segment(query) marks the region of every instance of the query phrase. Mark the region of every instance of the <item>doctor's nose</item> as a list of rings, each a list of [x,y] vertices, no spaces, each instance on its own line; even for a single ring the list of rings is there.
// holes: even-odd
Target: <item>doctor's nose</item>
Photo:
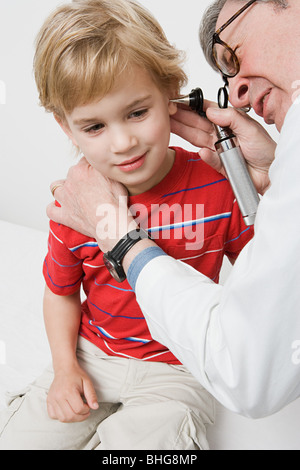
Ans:
[[[242,108],[250,106],[249,85],[249,81],[244,78],[240,78],[238,74],[236,77],[229,79],[229,100],[233,107],[238,108]]]
[[[136,136],[133,134],[127,129],[123,129],[119,127],[113,131],[111,135],[111,151],[114,153],[119,154],[123,154],[127,152],[133,148],[138,144],[138,140]]]

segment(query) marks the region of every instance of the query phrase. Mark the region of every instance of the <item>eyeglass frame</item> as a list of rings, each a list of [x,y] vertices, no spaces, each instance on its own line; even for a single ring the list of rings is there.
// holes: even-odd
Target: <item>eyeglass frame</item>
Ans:
[[[253,4],[259,0],[251,0],[245,5],[237,12],[225,23],[213,34],[212,43],[212,56],[216,66],[217,66],[218,70],[222,73],[223,77],[232,78],[238,74],[240,70],[240,64],[238,58],[235,53],[235,52],[228,44],[221,40],[219,36],[221,32],[235,20],[239,16],[248,8]],[[235,74],[231,75],[224,72],[221,67],[218,63],[217,58],[214,52],[214,48],[215,44],[219,44],[223,46],[226,50],[230,52],[237,70]]]

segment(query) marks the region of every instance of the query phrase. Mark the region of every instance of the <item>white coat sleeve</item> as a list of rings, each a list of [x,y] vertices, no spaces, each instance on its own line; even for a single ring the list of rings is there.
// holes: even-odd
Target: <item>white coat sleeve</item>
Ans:
[[[278,145],[275,160],[270,171],[271,187],[261,200],[255,225],[255,236],[241,252],[225,285],[217,285],[187,265],[168,256],[155,257],[143,267],[136,281],[136,295],[154,339],[166,345],[203,385],[227,408],[249,417],[262,417],[276,412],[300,395],[300,172],[300,105],[294,104],[287,114]]]

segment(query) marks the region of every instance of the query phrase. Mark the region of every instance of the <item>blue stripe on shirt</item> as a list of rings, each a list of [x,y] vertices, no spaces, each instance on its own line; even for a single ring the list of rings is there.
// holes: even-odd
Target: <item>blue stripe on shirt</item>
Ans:
[[[111,284],[101,284],[97,283],[96,279],[94,277],[94,281],[95,285],[100,286],[107,286],[112,288],[118,290],[125,292],[133,292],[133,290],[131,289],[126,289],[115,286]]]
[[[224,244],[227,244],[234,241],[238,240],[241,236],[243,234],[248,231],[251,227],[250,226],[248,227],[244,230],[236,237],[232,239],[225,242]]]
[[[90,304],[98,310],[107,315],[113,318],[123,318],[137,320],[144,320],[144,317],[142,316],[138,317],[134,317],[122,315],[114,315],[102,309],[98,306],[92,302],[91,301],[88,297],[87,299],[88,303]]]
[[[52,261],[59,266],[63,268],[72,268],[77,266],[81,264],[82,262],[81,260],[76,263],[72,265],[63,265],[58,262],[52,255],[52,247],[50,243],[48,243],[49,249],[49,253],[50,251]]]
[[[173,230],[190,226],[193,226],[206,223],[211,222],[218,220],[230,218],[232,214],[231,212],[227,212],[225,213],[219,214],[199,219],[195,220],[188,221],[184,221],[168,225],[147,228],[146,230],[151,233],[160,232],[164,230]]]
[[[95,242],[87,242],[85,243],[84,243],[80,245],[76,246],[72,248],[69,248],[69,250],[73,253],[79,249],[85,247],[98,247],[98,244]]]
[[[77,284],[82,281],[82,276],[75,282],[71,284],[63,285],[59,285],[55,283],[54,282],[49,273],[48,265],[47,264],[46,260],[44,260],[44,261],[46,268],[48,277],[53,285],[54,286],[61,289],[66,288],[73,287]]]
[[[200,189],[216,184],[226,181],[229,181],[225,178],[218,180],[211,183],[206,184],[201,186],[190,188],[181,189],[181,190],[171,193],[166,194],[162,196],[162,198],[170,196],[172,196],[181,192],[185,192],[195,190]]]
[[[117,338],[113,336],[109,333],[103,328],[97,325],[94,325],[92,319],[91,321],[90,319],[89,324],[94,327],[104,336],[109,339],[118,340],[126,340],[132,342],[137,342],[145,344],[147,344],[152,341],[151,340],[143,339],[144,338],[130,337],[123,337],[125,338],[119,337]]]

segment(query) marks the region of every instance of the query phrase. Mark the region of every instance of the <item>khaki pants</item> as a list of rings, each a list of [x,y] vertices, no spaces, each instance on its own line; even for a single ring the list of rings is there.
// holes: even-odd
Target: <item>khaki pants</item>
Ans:
[[[81,423],[64,423],[50,419],[47,413],[46,402],[47,392],[53,380],[53,370],[49,367],[40,378],[21,393],[10,398],[8,408],[0,413],[0,450],[133,450],[137,449],[150,450],[187,450],[208,449],[205,424],[212,424],[214,417],[214,401],[210,394],[203,388],[183,366],[174,366],[162,363],[148,362],[108,356],[85,339],[79,337],[77,355],[81,365],[93,381],[100,405],[98,410],[92,412],[88,419]]]

